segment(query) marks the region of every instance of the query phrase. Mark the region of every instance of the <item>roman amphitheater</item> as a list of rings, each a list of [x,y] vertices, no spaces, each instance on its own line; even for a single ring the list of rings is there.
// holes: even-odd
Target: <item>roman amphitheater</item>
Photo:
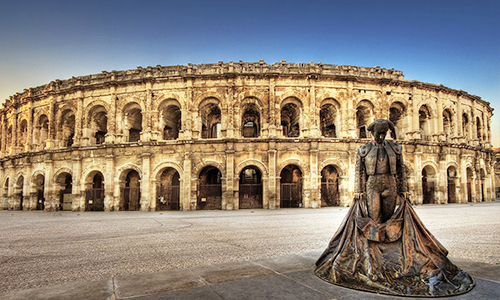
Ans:
[[[294,207],[313,208],[348,205],[353,197],[354,169],[357,148],[370,140],[365,127],[376,118],[390,119],[396,126],[396,140],[403,145],[406,170],[412,201],[416,204],[494,201],[494,174],[490,124],[493,108],[480,97],[440,85],[405,80],[402,71],[377,67],[372,68],[316,63],[288,63],[284,61],[270,65],[261,61],[254,63],[236,62],[179,66],[160,66],[108,72],[56,81],[12,95],[4,104],[0,114],[0,189],[0,208],[14,210],[64,210],[81,211],[239,209],[252,208],[274,209]]]

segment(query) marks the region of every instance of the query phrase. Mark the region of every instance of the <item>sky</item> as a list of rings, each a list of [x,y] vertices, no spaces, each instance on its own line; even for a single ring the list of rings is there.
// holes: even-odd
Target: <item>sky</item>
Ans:
[[[45,1],[1,0],[0,5],[0,102],[23,89],[46,84],[54,80],[99,73],[103,71],[134,69],[138,67],[179,65],[236,61],[255,62],[262,60],[269,64],[285,60],[289,62],[314,62],[328,64],[391,68],[403,71],[405,79],[438,84],[479,96],[495,109],[492,125],[493,146],[500,147],[500,1],[460,1],[421,0],[417,1],[344,1],[293,1],[254,0],[250,1],[196,1],[192,0],[170,1],[143,0],[139,1],[91,1]]]

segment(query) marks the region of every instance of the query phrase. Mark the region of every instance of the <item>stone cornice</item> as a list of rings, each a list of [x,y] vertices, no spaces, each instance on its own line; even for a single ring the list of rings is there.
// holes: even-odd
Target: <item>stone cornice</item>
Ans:
[[[471,95],[466,92],[449,88],[441,85],[405,80],[402,71],[377,67],[364,67],[341,65],[334,65],[318,63],[288,63],[284,61],[269,65],[262,61],[250,63],[242,62],[235,62],[192,65],[194,64],[172,66],[140,67],[132,70],[104,72],[97,74],[75,77],[65,80],[55,80],[45,85],[26,89],[22,92],[13,95],[5,101],[3,108],[15,108],[25,102],[38,100],[51,95],[65,94],[88,89],[131,84],[140,84],[147,82],[163,81],[196,78],[233,78],[239,76],[278,77],[282,76],[301,77],[310,79],[329,78],[341,81],[374,82],[385,85],[404,86],[439,91],[469,98],[474,101],[478,101],[487,106],[489,110],[493,110],[486,101],[475,95]]]

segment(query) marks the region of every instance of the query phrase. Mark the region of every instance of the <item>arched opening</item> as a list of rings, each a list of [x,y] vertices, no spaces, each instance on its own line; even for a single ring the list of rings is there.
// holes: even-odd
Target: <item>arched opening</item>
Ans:
[[[465,113],[463,113],[462,118],[462,130],[464,138],[468,139],[470,137],[469,134],[469,118],[467,114]]]
[[[291,208],[302,207],[302,173],[298,166],[294,165],[288,165],[281,171],[280,176],[280,208]]]
[[[397,101],[392,103],[389,109],[389,120],[394,124],[396,137],[399,139],[404,139],[403,130],[405,117],[406,113],[406,109],[404,105],[400,102]]]
[[[435,194],[435,186],[436,174],[434,170],[431,166],[427,166],[423,168],[422,173],[422,184],[423,204],[434,204],[436,203]]]
[[[123,171],[122,178],[125,174],[125,178],[121,180],[120,184],[122,188],[120,203],[120,210],[131,211],[136,211],[140,210],[140,200],[141,196],[140,183],[140,178],[139,173],[135,170]]]
[[[9,187],[9,179],[8,177],[5,181],[3,188],[3,197],[6,198],[8,197]],[[4,207],[2,208],[7,209],[9,208],[5,205],[7,205],[7,201],[4,201]]]
[[[98,105],[98,106],[93,107],[89,113],[89,122],[88,126],[90,129],[91,134],[90,138],[91,144],[103,144],[105,141],[105,137],[107,133],[107,114],[106,109],[102,106]]]
[[[322,136],[326,137],[335,138],[337,137],[337,125],[336,127],[338,115],[337,109],[332,103],[326,103],[321,106],[320,113],[320,123]]]
[[[210,102],[202,106],[201,106],[199,111],[202,122],[202,138],[218,138],[222,137],[221,134],[221,111],[218,105],[214,103]]]
[[[56,180],[57,185],[56,189],[60,191],[58,193],[59,197],[59,210],[70,211],[72,210],[72,175],[66,172],[62,172],[64,173],[59,174]]]
[[[479,117],[476,117],[476,131],[477,139],[482,140],[483,138],[482,134],[482,130],[481,121]]]
[[[142,129],[142,111],[140,105],[136,103],[130,103],[123,109],[123,113],[124,117],[123,116],[124,132],[125,140],[128,142],[136,142],[140,141]]]
[[[294,103],[288,103],[282,107],[281,112],[281,124],[283,132],[283,137],[299,137],[300,133],[300,109],[298,105]]]
[[[161,109],[161,116],[160,120],[163,127],[163,140],[173,140],[178,139],[181,128],[181,112],[180,108],[176,105],[169,105]]]
[[[262,176],[260,170],[256,167],[250,166],[244,168],[241,172],[239,178],[239,209],[263,208],[262,185]]]
[[[450,110],[449,109],[445,109],[443,112],[443,130],[447,137],[450,137],[452,133],[453,125],[452,118],[452,114]]]
[[[255,104],[247,104],[244,108],[242,116],[242,122],[241,127],[242,136],[246,138],[259,137],[260,133],[260,114],[258,108]]]
[[[75,128],[75,116],[72,110],[66,110],[62,113],[61,118],[58,129],[59,138],[61,141],[62,147],[70,147],[72,146],[74,142]]]
[[[105,193],[104,184],[104,177],[99,171],[95,171],[88,175],[85,185],[85,206],[85,210],[90,211],[104,211],[104,191]]]
[[[339,183],[339,173],[336,167],[332,165],[327,165],[329,166],[324,167],[321,173],[321,207],[334,206],[340,206]]]
[[[7,139],[6,143],[7,153],[12,153],[13,147],[13,136],[12,125],[10,125],[7,130]]]
[[[14,194],[16,199],[19,204],[16,209],[23,210],[24,206],[24,191],[23,193],[24,187],[24,178],[23,176],[19,176],[19,177],[17,180],[15,188],[15,192]]]
[[[473,174],[473,173],[471,168],[467,168],[466,170],[467,180],[467,201],[469,202],[473,202],[472,195]]]
[[[419,110],[419,127],[421,135],[422,140],[428,140],[431,133],[431,123],[430,125],[431,116],[430,111],[427,105],[422,105]]]
[[[45,199],[44,195],[45,179],[44,175],[40,174],[39,174],[35,177],[34,181],[36,197],[36,210],[44,210],[45,208]]]
[[[168,167],[161,172],[158,180],[157,189],[157,202],[156,204],[157,210],[180,210],[180,177],[178,172],[174,168]]]
[[[42,114],[38,119],[35,130],[36,130],[35,135],[35,142],[37,150],[42,150],[44,149],[46,145],[46,141],[48,138],[49,122],[48,117],[44,114]]]
[[[222,209],[222,175],[219,169],[212,166],[208,166],[203,169],[200,174],[199,177],[198,194],[197,209]]]
[[[358,131],[358,138],[369,138],[368,133],[366,128],[373,120],[373,106],[370,101],[364,100],[358,104],[358,105],[356,109],[356,127]]]
[[[23,119],[20,124],[18,142],[19,140],[19,146],[21,149],[21,151],[24,151],[28,138],[28,124],[26,120],[24,119]]]
[[[447,168],[447,185],[448,203],[457,203],[456,184],[457,176],[457,172],[455,167],[451,166]]]

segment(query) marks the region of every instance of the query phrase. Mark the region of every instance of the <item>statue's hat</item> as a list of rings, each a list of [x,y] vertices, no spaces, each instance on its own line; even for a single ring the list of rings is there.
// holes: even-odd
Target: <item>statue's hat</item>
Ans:
[[[386,133],[390,128],[391,132],[391,136],[395,139],[395,132],[394,125],[391,121],[383,119],[378,119],[371,123],[367,128],[368,131],[373,132],[381,132]]]

